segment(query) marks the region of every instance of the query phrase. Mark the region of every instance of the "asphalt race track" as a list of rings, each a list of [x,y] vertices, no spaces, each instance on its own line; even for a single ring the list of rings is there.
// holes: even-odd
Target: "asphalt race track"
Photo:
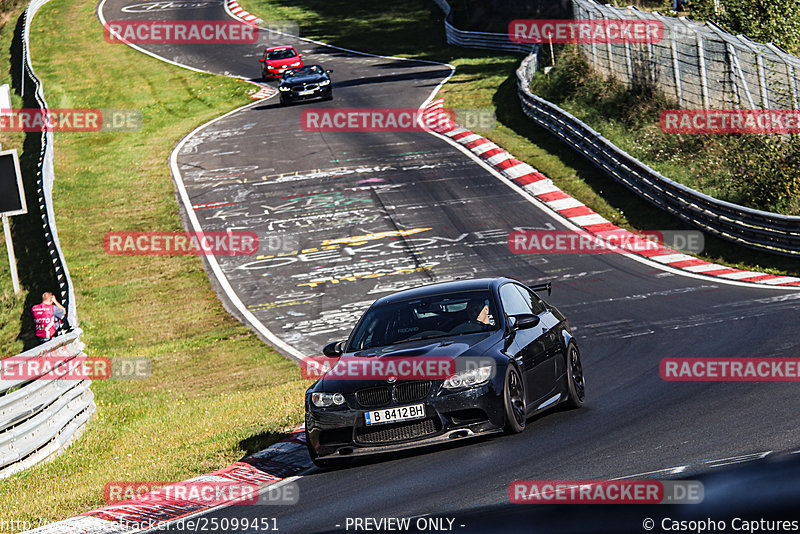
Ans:
[[[510,253],[506,238],[512,229],[564,229],[565,225],[453,146],[429,133],[315,133],[302,130],[301,112],[316,108],[419,108],[451,73],[449,66],[363,55],[305,41],[271,36],[273,44],[292,44],[306,54],[304,60],[333,70],[335,100],[280,107],[276,97],[256,102],[200,129],[186,139],[176,155],[177,168],[199,225],[206,231],[245,230],[259,233],[260,256],[221,256],[216,260],[231,289],[252,317],[292,349],[287,356],[316,355],[325,342],[345,337],[364,308],[380,296],[399,289],[462,277],[506,275],[528,282],[553,280],[553,294],[548,300],[568,316],[580,343],[588,390],[586,405],[578,411],[557,411],[532,420],[522,435],[494,437],[355,463],[340,471],[312,470],[298,480],[301,501],[295,506],[244,506],[216,509],[208,517],[275,517],[281,532],[336,531],[348,517],[412,516],[507,503],[509,482],[519,479],[586,479],[624,477],[680,465],[692,465],[764,451],[792,450],[800,446],[800,428],[792,415],[800,406],[793,383],[669,383],[659,378],[659,360],[669,356],[798,356],[800,292],[729,284],[713,279],[677,275],[621,255],[523,256]],[[151,52],[198,69],[252,79],[260,77],[258,58],[265,44],[254,45],[142,45]],[[229,20],[221,3],[186,9],[154,10],[134,7],[145,3],[108,0],[101,7],[105,19]],[[220,297],[234,314],[253,324],[213,275]]]

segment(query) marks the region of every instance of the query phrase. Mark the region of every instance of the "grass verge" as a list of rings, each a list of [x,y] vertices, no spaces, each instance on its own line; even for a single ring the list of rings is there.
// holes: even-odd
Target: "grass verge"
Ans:
[[[54,108],[131,108],[143,111],[143,130],[129,133],[57,133],[54,204],[62,247],[74,282],[79,317],[89,356],[151,358],[154,373],[148,380],[96,381],[92,386],[99,407],[82,438],[53,461],[0,481],[0,516],[5,520],[38,522],[58,520],[103,504],[103,486],[110,481],[163,481],[184,479],[222,467],[277,440],[285,429],[302,423],[302,394],[308,382],[301,379],[296,366],[265,345],[223,309],[197,256],[108,256],[103,249],[103,234],[113,230],[182,230],[167,162],[169,153],[180,138],[195,127],[249,101],[250,84],[180,69],[120,45],[105,43],[92,0],[53,0],[34,18],[31,46],[36,72],[43,81],[49,105]],[[6,308],[12,308],[9,317],[22,313],[2,300],[3,336],[14,334],[13,322],[5,323]],[[13,22],[3,27],[2,42],[8,51]],[[10,72],[9,57],[2,55],[1,72]],[[9,146],[22,147],[21,139],[8,138]]]
[[[479,132],[518,158],[530,164],[552,179],[562,189],[617,225],[632,230],[666,230],[689,229],[684,223],[658,210],[622,185],[602,173],[547,131],[534,125],[521,110],[517,93],[515,72],[523,56],[519,54],[475,50],[451,46],[445,42],[443,13],[433,1],[413,0],[399,4],[388,4],[378,11],[369,4],[346,0],[239,0],[243,8],[265,20],[292,20],[298,23],[302,36],[349,48],[383,54],[448,62],[456,67],[456,73],[439,93],[448,108],[489,108],[494,110],[498,120],[494,130]],[[742,269],[799,276],[800,272],[796,259],[756,251],[707,235],[702,259]],[[652,8],[663,3],[659,0],[642,2],[642,6]]]
[[[147,381],[94,383],[99,408],[83,438],[56,460],[0,482],[0,507],[4,519],[54,521],[102,504],[102,485],[113,480],[178,480],[223,466],[278,439],[283,429],[301,422],[300,396],[305,387],[294,366],[267,347],[222,309],[197,258],[106,256],[102,249],[102,236],[109,230],[180,230],[167,159],[171,147],[190,129],[246,101],[247,86],[235,81],[178,69],[124,47],[106,43],[94,14],[94,3],[87,0],[54,0],[35,18],[32,50],[51,106],[139,108],[144,112],[145,126],[141,132],[122,134],[57,134],[55,207],[62,242],[77,291],[78,309],[89,352],[97,356],[144,356],[154,359],[154,376]],[[306,36],[377,53],[421,57],[454,63],[459,71],[443,91],[448,107],[494,107],[500,121],[488,137],[552,177],[560,186],[618,224],[643,228],[667,228],[648,205],[589,166],[522,115],[516,96],[514,71],[521,56],[459,49],[444,44],[441,13],[432,2],[417,0],[376,9],[367,3],[344,0],[329,1],[247,0],[246,8],[267,20],[298,20]],[[0,71],[8,72],[8,57],[1,57]],[[2,41],[8,47],[8,36],[3,28]]]

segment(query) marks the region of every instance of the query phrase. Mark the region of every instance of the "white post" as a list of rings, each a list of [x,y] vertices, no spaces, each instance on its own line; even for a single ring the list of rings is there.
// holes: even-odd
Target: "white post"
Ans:
[[[674,28],[671,28],[671,47],[674,77],[676,88],[676,94],[681,108],[685,107],[684,106],[683,96],[681,83],[680,64],[677,52],[677,36]]]
[[[21,50],[22,48],[21,59],[21,74],[20,97],[24,97],[25,73],[25,44],[23,39]]]
[[[13,288],[16,295],[20,295],[21,291],[19,283],[17,268],[10,227],[9,220],[7,215],[2,215],[2,219],[6,246],[8,254],[10,270]]]
[[[701,80],[701,89],[704,109],[708,109],[710,107],[708,90],[707,75],[704,54],[703,39],[699,31],[696,35],[696,40],[698,52],[699,66],[699,72]]]

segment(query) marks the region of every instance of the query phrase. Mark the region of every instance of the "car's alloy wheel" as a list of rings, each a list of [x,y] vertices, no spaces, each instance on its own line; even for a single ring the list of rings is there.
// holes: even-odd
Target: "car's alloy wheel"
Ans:
[[[526,423],[526,406],[524,389],[524,385],[519,372],[514,365],[508,364],[506,371],[504,390],[504,401],[506,420],[505,430],[509,433],[518,433],[524,430]]]
[[[579,351],[574,343],[570,342],[567,351],[567,366],[566,370],[567,390],[568,397],[566,403],[568,406],[577,408],[583,405],[585,394],[585,383]]]

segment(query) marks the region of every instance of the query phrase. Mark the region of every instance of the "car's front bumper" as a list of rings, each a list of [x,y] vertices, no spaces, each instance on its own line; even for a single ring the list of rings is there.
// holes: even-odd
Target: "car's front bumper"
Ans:
[[[286,91],[281,91],[281,94],[287,99],[294,101],[315,99],[318,98],[324,98],[331,95],[332,91],[331,84],[314,89],[312,93],[304,95],[299,94],[299,92],[294,90]]]
[[[371,409],[358,407],[353,394],[345,395],[347,403],[339,408],[306,408],[306,428],[309,446],[318,458],[337,458],[388,452],[441,443],[501,431],[505,423],[502,387],[491,382],[486,385],[457,392],[436,392],[417,402],[393,403],[384,407]],[[381,425],[366,425],[364,413],[368,411],[415,404],[425,404],[425,418],[398,423],[389,423]]]
[[[286,70],[296,67],[281,67],[273,69],[267,68],[262,68],[262,72],[264,77],[271,78],[280,78]]]

